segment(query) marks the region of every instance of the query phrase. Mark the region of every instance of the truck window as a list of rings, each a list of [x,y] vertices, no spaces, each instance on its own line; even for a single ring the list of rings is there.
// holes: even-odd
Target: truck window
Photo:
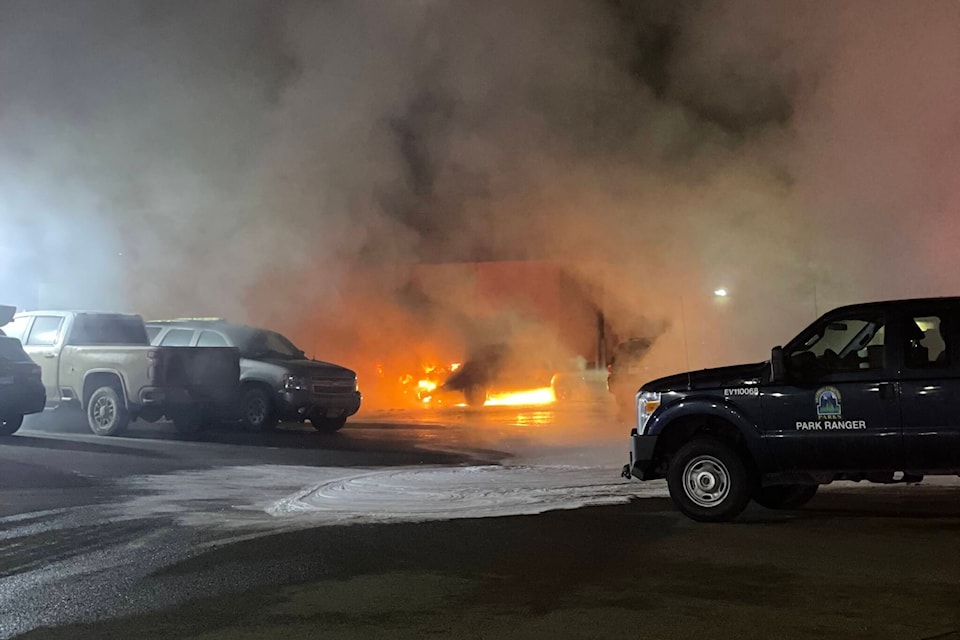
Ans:
[[[150,345],[142,319],[138,316],[114,315],[106,314],[77,314],[67,343],[74,346],[117,345]]]
[[[904,364],[907,368],[919,369],[926,368],[946,368],[949,364],[949,354],[946,348],[946,341],[943,330],[945,324],[939,314],[919,317],[908,318],[904,331],[904,342],[903,346]]]
[[[199,338],[197,346],[204,347],[225,347],[229,346],[225,338],[221,335],[212,331],[202,331]]]
[[[827,373],[883,369],[885,365],[885,320],[883,314],[870,314],[839,319],[835,318],[816,327],[807,335],[803,341],[788,354],[791,361],[802,366],[814,366],[822,372]]]
[[[31,318],[30,316],[20,316],[1,328],[6,335],[10,337],[16,338],[22,342],[25,337],[25,332]]]
[[[29,346],[50,346],[55,345],[63,322],[63,318],[58,316],[36,316],[26,341],[25,344]]]
[[[146,329],[149,340],[152,344],[154,340],[161,331],[162,329],[159,327],[151,326],[147,326]]]
[[[176,347],[189,346],[192,340],[195,331],[191,329],[177,329],[175,328],[168,331],[159,344],[162,346],[174,346]]]

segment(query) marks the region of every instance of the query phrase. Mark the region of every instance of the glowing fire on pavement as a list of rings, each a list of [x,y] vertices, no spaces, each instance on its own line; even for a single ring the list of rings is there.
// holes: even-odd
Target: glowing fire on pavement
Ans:
[[[441,387],[445,379],[461,367],[463,363],[453,363],[446,365],[431,364],[420,364],[418,374],[404,374],[398,379],[404,394],[424,406],[452,406],[465,407],[462,392],[444,391]],[[549,387],[508,391],[496,389],[490,392],[483,405],[487,407],[526,406],[537,406],[555,403],[556,399],[553,389]]]
[[[513,392],[490,394],[484,404],[484,406],[518,406],[541,405],[554,403],[556,399],[553,389],[549,387]]]

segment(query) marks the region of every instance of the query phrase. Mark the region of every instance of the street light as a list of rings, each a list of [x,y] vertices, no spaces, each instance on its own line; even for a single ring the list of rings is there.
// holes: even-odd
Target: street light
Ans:
[[[724,288],[719,288],[714,291],[714,295],[718,297],[726,297],[728,293],[726,289]]]

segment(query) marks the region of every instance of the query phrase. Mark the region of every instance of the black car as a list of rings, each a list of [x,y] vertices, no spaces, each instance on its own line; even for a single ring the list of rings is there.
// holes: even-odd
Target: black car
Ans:
[[[924,475],[960,475],[960,298],[935,298],[860,304],[839,308],[825,314],[783,347],[775,347],[768,362],[683,373],[646,383],[636,396],[637,420],[631,435],[630,460],[622,475],[643,480],[666,477],[673,502],[689,517],[703,521],[729,520],[739,514],[751,499],[770,508],[798,508],[814,497],[819,485],[836,480],[872,481],[881,483],[920,481]]]
[[[16,432],[22,424],[24,415],[43,412],[46,402],[46,394],[41,378],[41,369],[30,358],[23,349],[19,339],[8,337],[0,329],[0,436],[10,435]],[[16,310],[14,307],[0,306],[0,327],[11,321]]]
[[[361,399],[355,371],[338,365],[310,359],[288,339],[279,333],[265,329],[230,323],[217,319],[183,319],[146,322],[147,331],[153,345],[168,346],[237,347],[240,352],[240,371],[241,393],[238,410],[240,419],[248,428],[261,430],[273,428],[280,421],[309,421],[318,430],[328,432],[336,431],[343,427],[347,419],[359,410]]]

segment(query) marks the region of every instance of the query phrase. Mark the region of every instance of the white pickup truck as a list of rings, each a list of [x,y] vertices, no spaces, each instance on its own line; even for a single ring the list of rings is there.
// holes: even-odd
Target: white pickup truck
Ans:
[[[90,429],[97,435],[115,435],[123,432],[132,420],[139,419],[152,422],[167,416],[180,431],[193,432],[203,424],[207,411],[212,407],[231,403],[239,391],[239,354],[237,349],[154,347],[150,345],[142,318],[135,315],[70,311],[30,311],[16,314],[11,322],[1,329],[9,336],[20,339],[27,354],[41,367],[48,408],[72,404],[84,409]]]

